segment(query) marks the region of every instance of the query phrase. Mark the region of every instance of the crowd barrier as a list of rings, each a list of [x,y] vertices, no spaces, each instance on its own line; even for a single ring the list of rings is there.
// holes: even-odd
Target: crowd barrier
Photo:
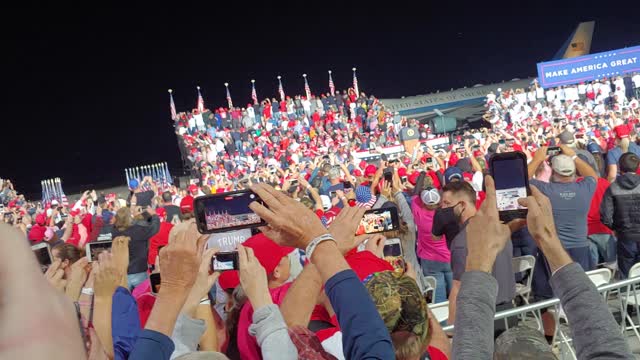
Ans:
[[[621,317],[620,331],[624,334],[627,330],[632,330],[639,342],[640,340],[640,334],[638,331],[639,323],[634,323],[631,315],[627,313],[627,305],[633,305],[636,309],[636,316],[640,322],[640,313],[638,308],[640,296],[639,290],[636,285],[640,285],[640,276],[638,276],[597,287],[598,292],[607,298],[607,303],[610,310],[612,310],[611,301],[619,303],[620,319]],[[550,299],[498,312],[494,315],[494,320],[501,320],[513,317],[520,317],[530,312],[538,312],[543,309],[551,308],[560,309],[560,300],[557,298]],[[454,325],[450,325],[443,327],[444,332],[455,333]],[[571,343],[570,333],[564,333],[562,342],[567,343]],[[576,358],[572,348],[569,352]],[[627,322],[631,325],[627,327]],[[505,323],[508,330],[508,324]]]

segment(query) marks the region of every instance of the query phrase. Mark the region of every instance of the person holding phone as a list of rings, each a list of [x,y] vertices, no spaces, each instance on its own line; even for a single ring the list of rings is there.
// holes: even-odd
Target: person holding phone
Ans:
[[[451,208],[454,216],[460,226],[460,230],[451,242],[451,264],[453,281],[449,297],[449,314],[448,323],[453,324],[456,318],[456,303],[461,284],[461,279],[464,273],[467,262],[467,226],[469,222],[477,213],[476,204],[476,192],[469,182],[455,181],[449,183],[443,188],[442,199],[442,208]],[[492,274],[498,280],[499,288],[495,303],[496,311],[506,310],[512,308],[515,295],[515,280],[512,267],[512,244],[508,241],[506,245],[497,255]],[[495,332],[498,333],[504,330],[504,320],[495,322]],[[522,220],[517,220],[511,225],[515,227],[522,224]],[[517,318],[508,319],[514,326],[517,322]]]
[[[533,178],[536,171],[542,162],[546,160],[547,146],[541,147],[536,153],[533,159],[528,165],[530,184],[535,186],[551,201],[558,236],[564,248],[572,258],[576,262],[586,271],[593,269],[595,265],[591,256],[587,232],[587,216],[590,208],[590,204],[597,185],[598,174],[590,165],[579,157],[571,147],[561,144],[562,154],[553,157],[551,161],[552,174],[549,184]],[[547,264],[547,260],[539,250],[538,251],[532,286],[536,301],[552,298],[554,294],[549,284],[550,273]],[[551,314],[543,311],[543,321],[546,337],[552,337],[555,332],[555,322]],[[576,175],[583,176],[583,181],[576,182]]]

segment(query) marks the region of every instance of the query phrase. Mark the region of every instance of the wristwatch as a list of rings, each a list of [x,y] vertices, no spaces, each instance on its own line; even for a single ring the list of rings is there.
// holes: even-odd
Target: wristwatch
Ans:
[[[94,295],[94,289],[92,288],[82,288],[81,293],[86,295],[90,296]]]

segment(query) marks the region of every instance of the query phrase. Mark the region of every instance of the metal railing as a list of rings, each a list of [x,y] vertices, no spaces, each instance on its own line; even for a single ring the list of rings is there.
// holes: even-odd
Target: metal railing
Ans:
[[[494,317],[495,320],[499,320],[547,308],[560,304],[560,300],[557,298],[550,299],[502,311],[496,313]],[[631,285],[640,284],[640,277],[636,277],[600,286],[597,289],[599,293],[608,292],[614,290],[620,290],[624,288],[627,288]],[[446,332],[454,332],[454,325],[449,325],[442,328]],[[625,321],[624,314],[622,320]],[[638,296],[640,299],[640,294]]]

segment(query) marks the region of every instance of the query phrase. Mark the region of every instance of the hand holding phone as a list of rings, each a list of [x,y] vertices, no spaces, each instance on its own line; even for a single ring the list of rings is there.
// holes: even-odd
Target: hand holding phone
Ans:
[[[364,234],[371,234],[396,230],[399,228],[399,221],[397,209],[394,207],[387,207],[389,208],[372,209],[365,212],[356,232],[356,236]]]
[[[526,218],[527,213],[527,209],[518,203],[518,199],[525,198],[531,194],[529,186],[526,154],[519,152],[507,152],[493,155],[490,160],[490,168],[495,184],[497,205],[499,212],[500,220],[504,222],[519,218]]]
[[[267,225],[264,221],[248,207],[254,201],[266,206],[262,200],[254,193],[250,190],[241,190],[226,193],[209,195],[196,198],[194,201],[196,220],[198,231],[203,234],[208,234],[248,228],[252,228]]]
[[[232,252],[217,252],[211,260],[211,271],[220,271],[239,270],[239,258],[238,251],[234,251]]]
[[[92,242],[87,244],[86,248],[86,252],[87,260],[90,262],[97,261],[99,254],[105,251],[110,252],[112,247],[113,241],[99,241],[97,242]]]

